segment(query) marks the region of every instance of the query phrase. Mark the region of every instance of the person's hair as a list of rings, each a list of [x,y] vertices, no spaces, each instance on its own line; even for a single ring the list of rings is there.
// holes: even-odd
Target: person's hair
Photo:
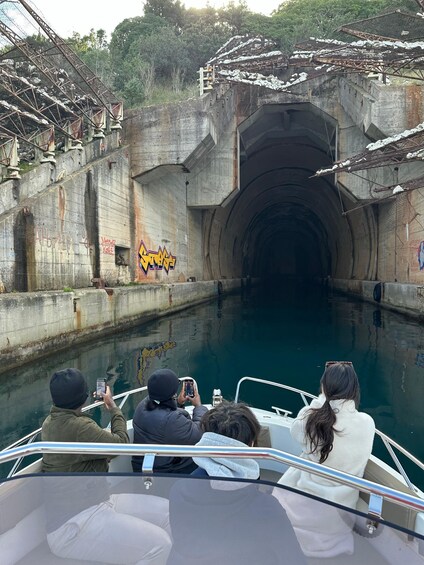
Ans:
[[[249,446],[256,446],[260,430],[260,425],[256,417],[246,404],[224,401],[214,407],[204,414],[201,420],[201,428],[203,432],[211,432],[225,436],[239,441]]]
[[[334,433],[338,431],[334,427],[336,420],[336,415],[330,404],[330,401],[339,399],[348,400],[354,400],[356,409],[358,408],[360,397],[360,392],[358,378],[352,364],[348,364],[339,362],[335,362],[327,366],[321,379],[321,389],[326,399],[322,407],[315,409],[311,409],[308,413],[305,429],[306,435],[310,442],[312,453],[319,452],[320,456],[319,462],[324,463],[333,449]]]

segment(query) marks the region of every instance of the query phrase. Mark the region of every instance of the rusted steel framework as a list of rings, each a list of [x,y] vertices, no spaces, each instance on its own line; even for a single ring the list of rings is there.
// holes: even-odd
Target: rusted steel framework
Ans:
[[[102,136],[107,123],[105,118],[108,114],[110,127],[119,129],[122,116],[122,103],[117,97],[79,58],[30,5],[26,0],[0,0],[0,41],[3,51],[0,57],[0,144],[3,148],[3,156],[9,151],[11,139],[18,139],[20,144],[14,143],[21,159],[31,160],[35,158],[34,149],[54,155],[55,148],[79,147],[85,134]],[[18,21],[31,22],[34,37],[26,37],[28,31],[21,29]],[[3,166],[8,159],[4,158],[0,162]]]
[[[66,43],[61,37],[57,35],[54,31],[31,7],[26,0],[18,0],[19,2],[43,30],[56,48],[68,62],[82,81],[78,85],[84,90],[91,93],[95,98],[98,105],[104,106],[107,110],[111,112],[109,104],[113,102],[117,102],[117,97],[91,70],[76,54]]]
[[[381,40],[390,40],[395,41],[399,40],[416,41],[424,38],[424,30],[423,19],[420,14],[414,14],[403,12],[399,10],[398,10],[345,24],[339,28],[339,31],[360,39]]]
[[[328,72],[329,66],[313,67],[301,72],[294,72],[289,68],[295,66],[290,57],[277,49],[272,41],[259,38],[248,38],[244,36],[235,36],[220,48],[213,58],[208,61],[207,68],[213,68],[214,83],[230,82],[247,84],[264,87],[272,90],[289,92],[298,85],[306,81],[311,80]]]
[[[340,172],[352,172],[389,165],[405,163],[424,159],[424,123],[423,123],[410,130],[406,130],[398,134],[373,143],[369,144],[364,152],[351,157],[345,160],[336,162],[331,168],[327,168],[317,171],[316,176],[323,176]]]
[[[365,40],[349,43],[333,40],[312,39],[297,46],[299,50],[295,51],[289,63],[297,66],[324,65],[330,65],[341,70],[345,70],[362,73],[374,73],[395,76],[417,80],[424,80],[424,42],[418,42]]]
[[[376,187],[372,190],[377,193],[386,192],[390,191],[394,194],[398,194],[402,192],[405,192],[422,188],[424,188],[424,176],[422,176],[417,178],[402,182],[402,185],[393,185],[385,187]]]

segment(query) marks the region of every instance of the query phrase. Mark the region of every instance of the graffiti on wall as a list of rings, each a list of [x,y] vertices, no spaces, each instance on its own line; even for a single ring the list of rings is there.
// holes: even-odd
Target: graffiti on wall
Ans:
[[[166,341],[153,346],[148,347],[144,347],[141,351],[137,361],[138,370],[137,375],[140,384],[145,384],[143,380],[145,371],[150,365],[152,359],[156,357],[161,358],[168,350],[176,347],[176,341]]]
[[[105,237],[102,236],[101,239],[100,243],[102,251],[103,254],[112,255],[116,254],[115,253],[115,241],[116,240]]]
[[[53,233],[44,226],[37,226],[35,232],[35,236],[36,240],[41,247],[45,247],[53,249],[57,249],[70,252],[72,248],[73,242],[72,238],[68,235],[63,233]]]
[[[424,241],[421,241],[418,248],[418,259],[419,269],[422,270],[424,269]]]
[[[146,276],[149,270],[160,270],[164,269],[167,273],[175,268],[176,262],[176,257],[169,253],[165,246],[162,251],[160,246],[157,251],[148,250],[143,241],[141,241],[139,249],[139,265]]]

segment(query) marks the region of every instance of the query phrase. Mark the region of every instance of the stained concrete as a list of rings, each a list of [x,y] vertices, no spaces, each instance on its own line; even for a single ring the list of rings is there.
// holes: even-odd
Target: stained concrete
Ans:
[[[104,140],[96,140],[77,150],[57,156],[57,165],[43,164],[23,175],[21,180],[3,182],[0,193],[0,291],[0,313],[13,310],[8,301],[14,292],[27,289],[36,292],[69,290],[75,293],[77,316],[60,316],[63,297],[59,292],[55,308],[51,298],[45,300],[46,312],[56,308],[56,316],[29,307],[39,333],[27,328],[21,314],[8,318],[7,338],[17,347],[69,332],[86,331],[89,319],[92,327],[111,327],[121,319],[114,304],[123,299],[122,311],[140,313],[120,285],[134,282],[163,288],[187,281],[225,281],[245,277],[270,278],[297,277],[317,281],[335,280],[334,285],[367,298],[376,281],[384,282],[384,305],[420,314],[424,266],[424,200],[420,189],[395,195],[374,190],[424,174],[422,160],[404,166],[365,170],[358,175],[344,173],[316,178],[314,171],[364,150],[368,143],[424,121],[423,87],[413,84],[384,84],[376,78],[354,75],[322,77],[304,84],[295,95],[247,85],[222,85],[204,96],[178,104],[127,112],[122,132],[109,133]],[[84,291],[84,299],[77,294],[92,284],[92,278],[105,280],[119,294],[106,298],[105,291]],[[54,318],[55,331],[44,336],[44,316]],[[150,311],[163,290],[147,291]],[[102,303],[85,301],[100,292]],[[1,351],[13,346],[3,340]]]
[[[3,295],[0,299],[0,318],[2,322],[0,328],[0,373],[13,366],[60,349],[112,332],[184,309],[216,297],[222,293],[228,293],[240,290],[245,281],[237,280],[191,282],[161,285],[148,285],[103,289],[85,289],[72,292],[57,292],[57,291]]]

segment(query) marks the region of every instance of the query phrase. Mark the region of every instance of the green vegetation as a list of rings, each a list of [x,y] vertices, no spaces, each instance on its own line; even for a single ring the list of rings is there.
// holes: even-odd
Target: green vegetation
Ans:
[[[74,289],[70,287],[66,286],[63,288],[63,292],[74,292]]]
[[[133,107],[177,101],[196,95],[197,72],[226,40],[235,35],[246,34],[263,36],[274,40],[281,49],[290,52],[295,44],[310,37],[341,38],[336,30],[343,24],[396,9],[417,13],[417,2],[413,0],[287,0],[269,17],[251,12],[243,0],[237,2],[231,1],[222,9],[215,9],[209,6],[201,9],[186,8],[180,0],[146,0],[143,15],[125,20],[117,25],[109,43],[103,30],[93,31],[85,37],[75,32],[69,40],[80,56],[109,86],[123,98],[127,107]]]

